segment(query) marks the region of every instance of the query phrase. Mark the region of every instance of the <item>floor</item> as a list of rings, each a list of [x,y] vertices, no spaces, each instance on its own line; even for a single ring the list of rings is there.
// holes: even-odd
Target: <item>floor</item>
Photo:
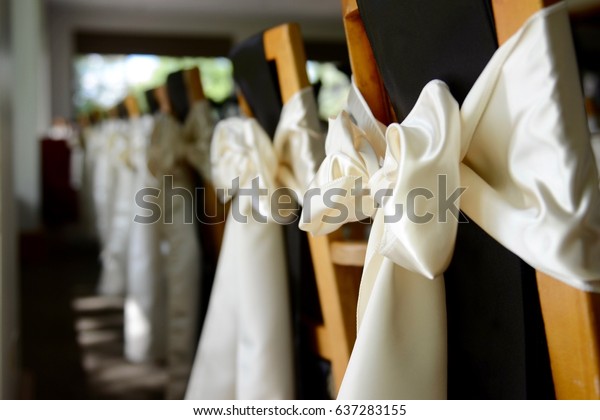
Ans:
[[[24,368],[22,398],[42,399],[163,399],[166,376],[164,368],[156,365],[128,363],[123,357],[123,299],[116,297],[101,297],[94,294],[100,269],[97,244],[72,231],[62,230],[42,232],[24,239],[21,246],[23,258],[21,265],[22,291],[21,313],[22,331],[22,364]]]
[[[63,229],[46,231],[23,237],[21,243],[21,316],[23,377],[21,395],[26,399],[164,399],[167,376],[163,366],[147,364],[131,364],[123,358],[123,298],[97,296],[95,292],[100,272],[98,244],[73,230]],[[298,397],[304,399],[328,398],[327,380],[330,370],[327,363],[313,356],[306,341],[300,340],[300,354],[305,356],[298,359]]]

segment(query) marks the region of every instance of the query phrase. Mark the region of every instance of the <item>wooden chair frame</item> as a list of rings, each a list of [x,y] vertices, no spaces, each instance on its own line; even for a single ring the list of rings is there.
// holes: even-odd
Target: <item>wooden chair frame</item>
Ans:
[[[600,399],[600,294],[588,293],[573,288],[539,271],[536,275],[551,363],[552,372],[556,395],[560,399]],[[342,0],[344,21],[353,72],[356,83],[376,117],[385,124],[389,124],[394,118],[364,27],[359,15],[356,0]],[[530,16],[541,9],[557,2],[559,0],[492,0],[493,9],[498,39],[500,45],[513,35]]]
[[[356,336],[356,308],[358,297],[358,289],[366,247],[366,241],[341,241],[342,233],[335,233],[330,235],[315,237],[308,235],[322,313],[325,325],[310,325],[316,354],[331,361],[335,390],[339,389]],[[284,24],[268,30],[263,35],[265,58],[275,62],[282,99],[284,104],[296,93],[310,85],[306,71],[306,57],[300,30],[298,24]],[[251,116],[250,108],[242,94],[238,92],[240,106],[246,115]]]
[[[162,85],[154,89],[154,95],[159,105],[159,111],[164,114],[171,114],[171,104],[169,99],[167,90],[166,85]]]
[[[128,94],[130,95],[127,95],[123,102],[125,108],[127,112],[129,118],[135,118],[140,116],[141,114],[138,102],[136,98],[133,94]]]
[[[184,70],[184,78],[187,90],[189,103],[192,104],[195,102],[205,99],[205,96],[201,80],[201,74],[198,66],[190,69]]]

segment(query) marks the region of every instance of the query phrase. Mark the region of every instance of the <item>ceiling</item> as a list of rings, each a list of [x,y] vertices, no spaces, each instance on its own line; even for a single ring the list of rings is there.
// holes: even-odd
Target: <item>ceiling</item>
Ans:
[[[202,13],[221,15],[272,16],[287,16],[331,18],[340,16],[341,0],[45,0],[51,4],[73,7],[86,7],[103,8],[115,10],[124,9],[137,9],[143,11],[156,11]],[[600,0],[566,0],[571,9],[579,9],[600,4]]]
[[[160,12],[179,13],[202,14],[237,17],[241,16],[261,18],[276,17],[287,17],[314,19],[338,19],[341,15],[341,0],[45,0],[51,5],[73,8],[85,8],[104,9],[113,11],[126,10],[135,10],[152,13]]]

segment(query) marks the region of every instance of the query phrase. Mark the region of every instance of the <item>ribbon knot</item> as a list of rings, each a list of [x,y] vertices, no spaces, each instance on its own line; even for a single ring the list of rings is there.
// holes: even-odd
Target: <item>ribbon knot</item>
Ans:
[[[401,124],[392,124],[385,130],[375,119],[355,85],[349,98],[348,108],[355,122],[345,114],[332,121],[328,136],[327,157],[314,180],[313,187],[350,189],[354,177],[363,177],[381,208],[376,212],[369,245],[371,249],[409,270],[431,278],[444,271],[453,252],[457,228],[459,207],[487,233],[530,265],[568,284],[586,291],[600,290],[600,260],[594,257],[600,250],[600,194],[597,183],[598,175],[590,145],[589,135],[581,108],[582,101],[571,45],[546,36],[550,27],[568,34],[568,20],[561,5],[542,10],[496,52],[473,86],[460,108],[443,82],[435,80],[426,85],[411,112]],[[329,233],[353,218],[334,218],[334,223],[323,223],[323,217],[336,210],[324,199],[304,214],[302,228],[316,234]],[[384,155],[382,169],[373,169]],[[352,200],[345,198],[344,205],[352,206]]]
[[[257,199],[252,200],[250,195],[240,195],[241,202],[240,212],[249,217],[252,207],[266,218],[270,213],[269,206],[269,194],[262,194],[265,190],[271,193],[277,188],[278,159],[270,139],[256,120],[244,118],[229,118],[218,123],[215,129],[212,141],[211,156],[213,171],[212,175],[215,187],[222,189],[225,193],[224,199],[228,201],[241,191],[255,189]]]
[[[356,88],[352,90],[348,108],[353,117],[345,111],[331,121],[326,143],[327,156],[311,186],[321,191],[311,204],[309,217],[303,217],[301,228],[316,234],[325,234],[335,230],[345,223],[378,216],[381,220],[381,228],[372,240],[378,243],[377,251],[402,266],[432,279],[445,271],[453,249],[446,244],[454,242],[458,223],[440,214],[440,201],[446,200],[446,191],[458,189],[461,133],[459,108],[444,82],[432,81],[424,89],[413,110],[401,124],[392,124],[387,129],[375,123]],[[445,217],[446,223],[437,223]],[[429,252],[433,246],[437,252]]]
[[[319,125],[314,97],[310,88],[306,88],[296,94],[283,108],[279,123],[273,141],[254,118],[230,118],[219,122],[215,128],[211,149],[214,185],[227,192],[225,199],[229,200],[241,190],[252,190],[252,197],[245,194],[241,199],[241,214],[248,215],[253,208],[270,221],[273,216],[274,192],[282,187],[288,189],[282,193],[291,196],[298,204],[302,205],[305,191],[321,162],[324,154],[321,135],[316,129]],[[278,216],[285,219],[290,213],[289,209],[278,210]]]

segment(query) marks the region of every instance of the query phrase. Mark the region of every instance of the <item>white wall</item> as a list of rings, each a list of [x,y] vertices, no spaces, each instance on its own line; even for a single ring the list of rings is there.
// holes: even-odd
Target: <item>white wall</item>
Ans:
[[[15,190],[18,206],[19,226],[21,230],[34,230],[40,226],[40,177],[39,138],[50,123],[47,50],[47,37],[44,0],[12,0],[11,21],[12,42],[14,54],[13,127],[15,140],[13,149]]]
[[[19,358],[18,309],[17,303],[16,246],[15,211],[13,192],[12,149],[12,70],[13,63],[10,28],[11,24],[10,7],[10,0],[0,0],[0,398],[15,398],[17,394],[19,371],[18,367]]]
[[[33,230],[39,227],[40,193],[40,178],[39,137],[49,124],[50,106],[49,102],[48,49],[46,45],[45,10],[45,0],[0,0],[0,398],[17,398],[19,391],[20,367],[20,353],[18,275],[17,232],[27,230]]]
[[[227,35],[238,41],[267,28],[291,19],[300,23],[304,38],[309,39],[338,40],[343,39],[343,27],[341,17],[341,6],[339,19],[304,20],[286,16],[267,18],[254,18],[248,19],[190,13],[183,14],[159,12],[146,9],[135,11],[121,10],[117,13],[101,8],[67,6],[53,3],[49,9],[49,19],[52,80],[52,112],[54,116],[73,116],[71,103],[73,91],[72,70],[72,61],[74,50],[74,35],[77,30],[93,30],[105,32],[168,34],[201,35]]]

